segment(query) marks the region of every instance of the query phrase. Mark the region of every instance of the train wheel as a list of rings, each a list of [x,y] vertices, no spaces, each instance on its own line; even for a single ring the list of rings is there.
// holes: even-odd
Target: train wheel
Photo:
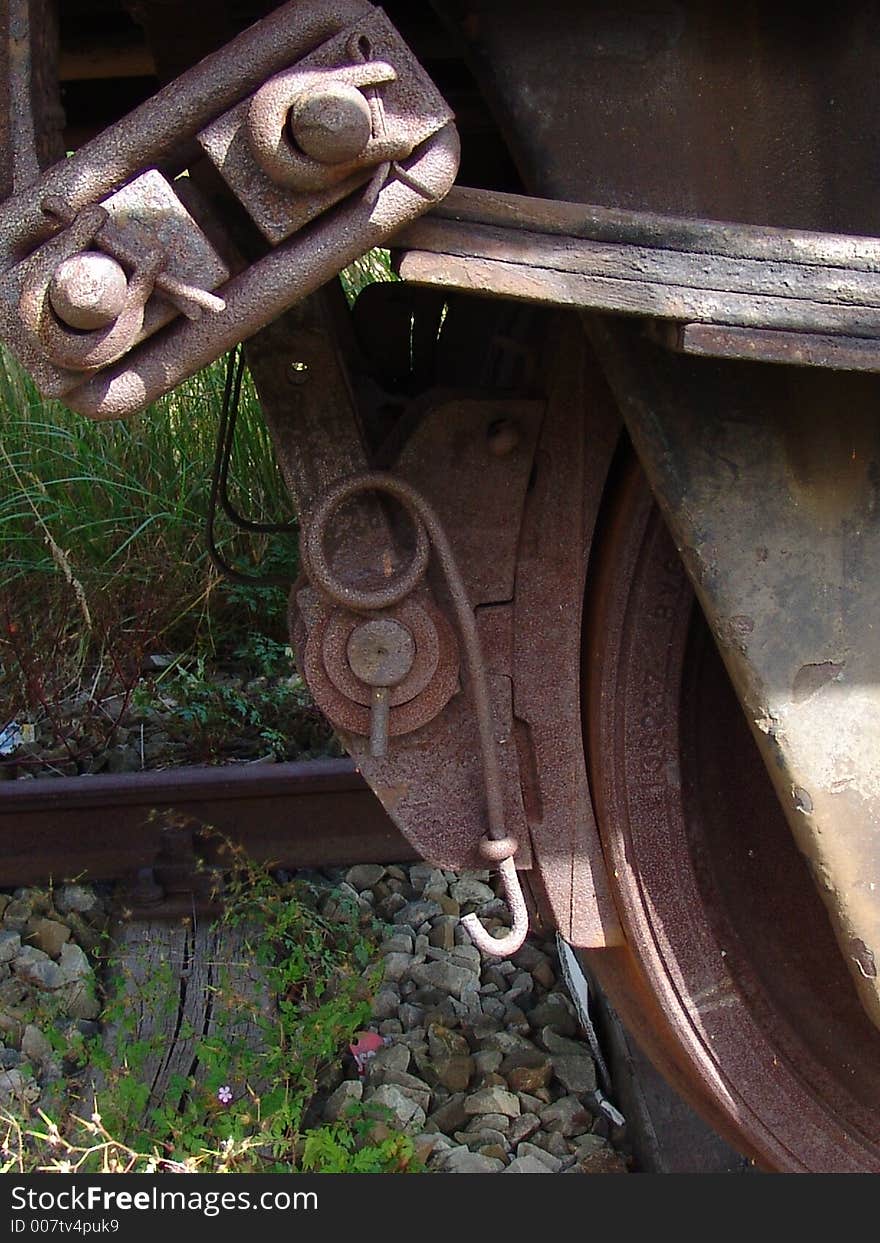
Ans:
[[[613,1003],[660,1069],[731,1143],[767,1170],[829,1172],[880,1171],[880,1035],[861,1008],[814,883],[795,845],[675,550],[638,467],[629,458],[612,486],[588,581],[583,688],[584,728],[596,813],[627,941],[627,949],[596,952],[589,959]]]

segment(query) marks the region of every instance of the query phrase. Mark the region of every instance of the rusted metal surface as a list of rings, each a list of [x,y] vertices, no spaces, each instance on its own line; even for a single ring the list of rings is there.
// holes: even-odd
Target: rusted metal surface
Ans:
[[[663,325],[667,330],[656,337],[669,348],[695,355],[805,366],[813,366],[846,371],[880,371],[880,341],[870,338],[787,332],[772,330],[700,324]]]
[[[712,643],[694,608],[687,577],[640,474],[628,469],[606,514],[601,556],[591,570],[585,666],[585,719],[596,809],[628,949],[590,955],[591,963],[623,1016],[667,1075],[719,1130],[766,1168],[788,1171],[847,1172],[877,1170],[880,1159],[880,1095],[876,1073],[880,1036],[860,1007],[854,986],[835,950],[832,932],[804,861],[797,851]]]
[[[298,0],[280,7],[217,52],[211,54],[128,115],[53,168],[50,191],[65,198],[76,211],[102,199],[146,167],[167,160],[217,115],[260,87],[268,76],[281,71],[372,9],[366,0],[333,0],[329,3]],[[38,198],[30,191],[12,197],[0,217],[0,253],[6,263],[49,232]]]
[[[880,244],[875,238],[856,238],[666,217],[460,189],[429,215],[398,235],[400,276],[411,281],[533,301],[688,322],[687,332],[699,331],[700,323],[749,327],[765,334],[772,329],[865,338],[880,337],[880,277],[876,273]],[[859,355],[860,367],[880,366],[880,345],[872,360],[865,346]],[[703,331],[701,353],[711,353],[713,333]],[[818,347],[803,359],[819,364],[821,357]],[[848,355],[839,350],[835,365],[843,366]],[[765,355],[756,347],[749,356],[760,360]]]
[[[447,193],[458,167],[458,141],[449,110],[386,19],[368,4],[296,3],[285,6],[182,75],[180,79],[40,179],[29,196],[15,195],[0,213],[0,270],[5,269],[5,333],[15,344],[44,392],[64,396],[72,408],[102,419],[134,412],[250,335]],[[187,141],[231,106],[240,104],[236,163],[207,145],[228,181],[261,225],[259,206],[250,200],[253,187],[268,176],[287,219],[283,230],[268,233],[284,244],[223,285],[220,299],[189,293],[188,302],[210,312],[196,321],[178,319],[158,340],[148,340],[180,302],[181,290],[161,285],[159,298],[136,261],[129,276],[129,297],[118,319],[77,341],[56,315],[47,294],[57,266],[73,257],[63,239],[82,249],[101,244],[103,229],[95,213],[110,209],[114,192],[131,195],[155,159],[179,173],[188,167]],[[353,161],[332,160],[326,123],[322,141],[307,135],[306,142],[324,153],[321,160],[301,151],[289,136],[288,114],[309,133],[308,115],[299,122],[297,109],[319,90],[325,100],[334,86],[361,90],[371,129],[364,148]],[[178,239],[160,239],[162,255],[146,265],[147,276],[169,267]],[[53,205],[61,203],[69,226],[60,239],[51,240]],[[335,204],[332,220],[324,216],[303,234],[302,226]],[[158,303],[166,315],[148,319],[148,306]],[[388,61],[371,59],[373,47]],[[242,166],[242,145],[251,165]],[[83,380],[76,371],[94,372]]]
[[[584,4],[571,0],[435,0],[433,5],[459,33],[529,193],[623,209],[794,228],[870,235],[880,217],[880,185],[871,173],[880,163],[880,139],[873,121],[880,92],[880,51],[874,10],[856,0],[800,11],[795,22],[789,9],[759,0],[728,7],[687,0],[642,3]]]
[[[288,70],[270,79],[255,95],[219,118],[198,136],[201,144],[269,241],[276,245],[378,174],[383,181],[391,164],[407,160],[418,147],[453,120],[451,112],[382,12],[374,10]],[[323,125],[318,132],[305,109],[316,99]],[[288,127],[301,130],[314,155],[298,145]],[[360,116],[366,127],[364,142],[357,143],[362,128],[352,121]],[[331,117],[337,122],[331,133],[328,124]],[[348,109],[339,108],[344,96]]]
[[[4,114],[0,148],[4,155],[4,174],[0,182],[0,200],[13,190],[21,190],[36,181],[42,169],[63,155],[64,149],[61,134],[64,119],[60,101],[57,77],[58,53],[58,16],[56,6],[49,0],[5,0],[0,7],[0,38],[4,43],[1,67],[4,96],[2,106]]]
[[[0,327],[7,342],[31,372],[44,394],[60,398],[82,383],[83,376],[118,359],[181,312],[191,318],[223,308],[224,302],[209,292],[227,279],[229,273],[166,180],[155,170],[142,175],[99,204],[75,214],[65,201],[47,195],[44,208],[65,226],[59,234],[0,278]],[[58,274],[95,252],[123,264],[124,293],[119,313],[96,327],[66,322],[53,303],[51,290]],[[103,271],[107,295],[113,296],[113,274]]]
[[[153,865],[162,844],[164,827],[171,818],[217,829],[241,844],[254,858],[290,867],[325,866],[418,857],[404,837],[398,832],[350,760],[331,760],[233,767],[187,768],[125,775],[43,779],[0,783],[0,885],[11,886],[82,875],[97,879],[116,879]]]
[[[511,671],[515,735],[524,805],[535,859],[530,882],[549,921],[561,929],[570,925],[570,943],[581,946],[614,945],[620,942],[621,932],[594,817],[580,731],[580,669],[584,583],[602,495],[619,434],[619,419],[602,378],[579,338],[579,325],[561,316],[554,326],[557,357],[551,369],[547,405],[519,536],[512,600]]]
[[[715,363],[668,353],[618,326],[595,325],[594,334],[634,442],[675,537],[798,844],[806,856],[837,931],[841,949],[869,1015],[880,1024],[877,960],[880,956],[880,858],[876,828],[880,814],[880,710],[875,689],[879,653],[876,629],[876,480],[880,467],[880,447],[876,422],[877,383],[872,377]]]

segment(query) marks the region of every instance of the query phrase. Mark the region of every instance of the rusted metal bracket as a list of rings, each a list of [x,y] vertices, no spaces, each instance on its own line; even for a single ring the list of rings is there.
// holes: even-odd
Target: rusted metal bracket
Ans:
[[[383,13],[364,0],[299,0],[285,5],[195,66],[138,109],[8,199],[0,210],[0,330],[47,395],[62,396],[72,408],[99,419],[133,413],[244,339],[446,195],[458,166],[458,140],[450,111]],[[232,278],[175,192],[175,180],[187,171],[196,138],[274,249]]]
[[[326,296],[306,304],[253,339],[248,353],[284,472],[304,524],[304,578],[291,594],[291,627],[301,667],[315,697],[394,821],[422,855],[452,868],[500,865],[516,914],[514,943],[524,931],[524,909],[515,901],[514,866],[528,877],[543,914],[577,944],[600,946],[620,938],[591,810],[580,738],[580,624],[586,563],[601,490],[619,430],[610,403],[595,412],[595,439],[587,442],[581,402],[587,400],[583,342],[575,322],[549,369],[546,399],[440,392],[419,398],[417,423],[393,460],[393,474],[372,472],[347,371],[334,340]],[[362,502],[378,491],[403,503],[408,519]],[[486,941],[493,954],[505,951],[504,941]]]

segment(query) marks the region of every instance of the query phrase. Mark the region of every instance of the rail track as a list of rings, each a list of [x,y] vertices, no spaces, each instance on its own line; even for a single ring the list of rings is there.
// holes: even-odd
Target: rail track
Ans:
[[[238,842],[253,858],[293,868],[413,859],[417,856],[349,760],[320,760],[272,765],[179,768],[133,774],[17,781],[0,785],[0,886],[17,886],[82,875],[97,880],[137,879],[134,892],[155,917],[165,912],[173,916],[197,883],[195,863],[211,854],[203,829],[210,827]]]

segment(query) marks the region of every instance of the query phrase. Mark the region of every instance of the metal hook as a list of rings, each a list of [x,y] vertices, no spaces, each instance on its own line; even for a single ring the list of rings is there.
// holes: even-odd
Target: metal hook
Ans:
[[[524,896],[513,858],[509,857],[500,862],[499,867],[506,901],[512,917],[512,926],[504,937],[496,938],[482,925],[477,915],[472,913],[464,917],[462,923],[474,944],[487,956],[508,957],[515,953],[522,947],[529,930],[529,919]]]

